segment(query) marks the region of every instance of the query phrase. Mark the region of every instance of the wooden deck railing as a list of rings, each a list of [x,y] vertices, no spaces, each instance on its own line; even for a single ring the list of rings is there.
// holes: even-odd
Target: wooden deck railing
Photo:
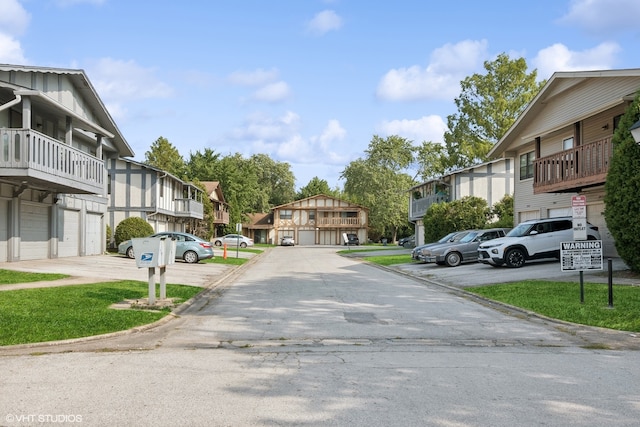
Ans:
[[[597,185],[605,182],[613,149],[610,137],[590,143],[585,144],[538,159],[534,161],[534,194],[554,192],[572,191],[583,187]]]

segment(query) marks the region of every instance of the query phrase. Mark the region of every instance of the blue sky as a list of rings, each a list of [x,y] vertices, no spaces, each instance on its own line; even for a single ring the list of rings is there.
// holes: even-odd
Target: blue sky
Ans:
[[[506,51],[512,58],[524,57],[542,80],[556,71],[633,68],[640,67],[640,0],[579,0],[495,1],[459,0],[436,2],[425,0],[230,0],[137,1],[133,0],[0,0],[0,63],[84,69],[140,162],[152,143],[160,136],[167,138],[187,160],[190,153],[210,148],[222,155],[263,153],[278,161],[290,163],[299,189],[315,176],[326,180],[331,187],[343,185],[338,176],[348,163],[362,156],[373,136],[401,135],[415,142],[442,142],[447,116],[456,112],[454,100],[460,93],[459,81],[476,72],[484,73],[483,63]]]

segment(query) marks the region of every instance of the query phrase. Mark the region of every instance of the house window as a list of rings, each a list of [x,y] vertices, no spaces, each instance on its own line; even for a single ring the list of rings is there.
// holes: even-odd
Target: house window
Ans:
[[[563,150],[568,150],[573,148],[574,146],[574,139],[575,138],[571,137],[563,140],[562,147]]]
[[[292,219],[292,210],[291,210],[284,209],[280,211],[280,219],[284,220],[288,220]]]
[[[534,152],[530,152],[520,156],[520,180],[528,179],[533,177],[535,154]]]
[[[311,210],[313,211],[309,211],[308,214],[309,220],[315,220],[315,211]]]
[[[613,127],[614,133],[616,129],[617,130],[619,125],[622,114],[618,115],[613,118]]]

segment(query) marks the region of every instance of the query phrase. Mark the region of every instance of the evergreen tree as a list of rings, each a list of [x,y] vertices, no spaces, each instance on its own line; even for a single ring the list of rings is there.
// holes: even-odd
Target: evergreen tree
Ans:
[[[635,141],[629,129],[635,123],[640,119],[640,90],[621,118],[612,140],[613,152],[605,185],[605,217],[608,228],[615,241],[617,251],[622,260],[634,271],[640,271],[640,217],[638,213],[640,209],[640,146]]]

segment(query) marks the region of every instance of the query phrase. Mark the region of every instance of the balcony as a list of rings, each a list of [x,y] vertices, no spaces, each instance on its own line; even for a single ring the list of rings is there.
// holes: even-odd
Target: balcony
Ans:
[[[572,192],[578,192],[583,188],[603,184],[606,180],[610,162],[613,152],[613,147],[610,137],[590,143],[585,144],[538,159],[534,161],[534,181],[533,186],[534,194]]]
[[[429,195],[419,199],[412,199],[410,207],[410,211],[409,216],[411,220],[415,220],[419,219],[423,217],[430,206],[436,203],[447,202],[449,201],[449,196],[445,194],[435,194],[433,195]]]
[[[203,205],[202,203],[192,199],[175,199],[175,215],[178,217],[196,219],[204,219],[203,210]]]
[[[14,129],[2,128],[0,132],[0,176],[29,186],[58,193],[79,194],[104,194],[104,185],[105,167],[103,161],[86,153],[31,129]]]
[[[360,218],[356,217],[325,217],[316,219],[316,227],[349,228],[361,228],[361,223]]]
[[[225,211],[214,211],[214,224],[219,224],[228,225],[229,223],[229,213]]]

